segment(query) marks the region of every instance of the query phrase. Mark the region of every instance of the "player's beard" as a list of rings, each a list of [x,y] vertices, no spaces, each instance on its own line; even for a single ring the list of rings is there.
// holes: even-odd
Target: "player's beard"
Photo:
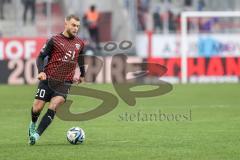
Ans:
[[[76,36],[69,30],[71,29],[67,30],[67,32],[69,36],[69,38],[72,38]]]

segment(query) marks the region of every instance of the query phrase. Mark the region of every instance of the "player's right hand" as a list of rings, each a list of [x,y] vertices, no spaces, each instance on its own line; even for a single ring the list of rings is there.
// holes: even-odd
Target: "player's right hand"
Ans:
[[[41,71],[38,75],[38,79],[41,80],[46,80],[47,78],[46,73],[42,72]]]

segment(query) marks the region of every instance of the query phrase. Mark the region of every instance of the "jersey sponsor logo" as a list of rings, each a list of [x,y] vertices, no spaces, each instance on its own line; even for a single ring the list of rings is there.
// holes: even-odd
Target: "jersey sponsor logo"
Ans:
[[[80,44],[75,44],[77,50],[78,49],[79,50],[81,46]]]

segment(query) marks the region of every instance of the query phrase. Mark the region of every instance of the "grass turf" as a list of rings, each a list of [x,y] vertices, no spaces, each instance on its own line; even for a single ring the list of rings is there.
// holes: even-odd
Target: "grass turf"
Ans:
[[[147,160],[145,159],[168,160],[236,160],[240,159],[240,115],[239,117],[240,109],[240,84],[205,84],[203,85],[175,85],[173,91],[163,96],[148,98],[138,98],[136,106],[130,107],[120,99],[117,107],[111,112],[101,117],[89,121],[81,122],[67,122],[56,118],[49,128],[45,131],[41,138],[36,145],[30,147],[27,143],[27,131],[30,119],[30,110],[36,88],[36,86],[12,86],[0,85],[0,92],[0,160],[11,160],[13,159],[21,160],[33,159],[38,160],[46,159],[77,160],[81,159],[88,160],[105,159]],[[72,96],[68,98],[74,100],[71,110],[73,112],[83,112],[94,108],[101,101],[90,98]],[[66,131],[73,126],[79,126],[83,128],[86,134],[86,140],[84,144],[78,145],[72,145],[67,142],[66,137]],[[117,95],[110,84],[108,85],[87,85],[89,87],[110,92]],[[159,115],[159,112],[166,115],[170,116],[170,118],[155,119],[148,118],[152,114]],[[175,116],[179,115],[182,116],[180,120],[173,119],[171,115]],[[150,89],[147,85],[141,89]],[[46,111],[46,108],[41,115]]]

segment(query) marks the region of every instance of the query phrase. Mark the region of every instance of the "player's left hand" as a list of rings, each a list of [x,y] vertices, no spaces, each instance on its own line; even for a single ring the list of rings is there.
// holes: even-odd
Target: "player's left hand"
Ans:
[[[84,81],[84,77],[79,77],[81,78],[75,78],[74,77],[73,82],[77,84],[85,82]]]

